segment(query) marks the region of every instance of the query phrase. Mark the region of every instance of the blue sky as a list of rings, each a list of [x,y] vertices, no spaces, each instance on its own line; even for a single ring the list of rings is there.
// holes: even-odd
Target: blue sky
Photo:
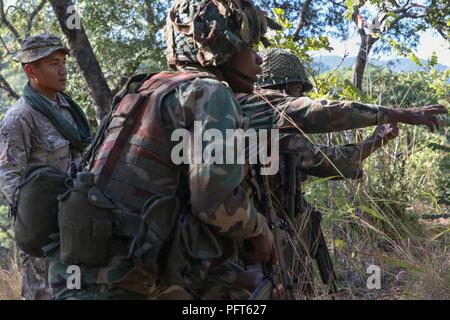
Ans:
[[[439,63],[450,66],[450,42],[446,41],[439,35],[434,35],[432,31],[428,30],[422,34],[416,54],[420,59],[429,59],[434,50],[437,54]],[[354,28],[348,40],[344,41],[330,38],[331,47],[335,48],[332,52],[320,51],[319,53],[323,55],[334,55],[343,56],[347,51],[350,56],[356,56],[359,48],[359,37],[356,31],[356,28]],[[383,54],[379,57],[375,57],[373,52],[370,57],[383,60],[389,60],[395,58],[395,55],[390,55]],[[14,0],[6,0],[5,2],[6,6],[13,4]]]
[[[431,30],[422,33],[416,54],[420,59],[429,59],[434,50],[438,57],[439,63],[450,66],[450,43],[442,38],[441,36],[436,35],[435,36]],[[325,56],[328,55],[334,55],[343,56],[347,51],[350,56],[356,56],[359,48],[360,37],[355,31],[348,40],[344,41],[330,38],[331,47],[335,49],[331,52],[321,51],[320,53]],[[393,59],[395,55],[382,54],[380,58],[383,60]],[[373,53],[370,57],[374,57]]]

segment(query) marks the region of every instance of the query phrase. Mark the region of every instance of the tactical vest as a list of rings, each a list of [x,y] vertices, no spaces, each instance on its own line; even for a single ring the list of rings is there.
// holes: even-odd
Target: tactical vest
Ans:
[[[189,244],[180,238],[184,228],[197,229],[194,236],[212,240],[211,245],[208,244],[212,259],[221,255],[221,247],[207,229],[190,212],[187,178],[182,165],[175,166],[171,160],[171,143],[169,135],[164,126],[162,111],[164,98],[177,86],[183,82],[198,78],[212,77],[208,73],[188,72],[163,72],[149,77],[135,93],[125,94],[102,127],[95,143],[99,145],[88,172],[79,172],[71,188],[64,194],[59,197],[58,216],[61,243],[60,252],[63,262],[67,264],[79,263],[91,266],[105,266],[112,256],[127,253],[137,267],[154,276],[158,274],[158,257],[163,246],[167,245],[170,239],[179,238],[174,245],[180,249],[172,250],[171,255],[178,255],[171,263],[176,275],[180,274],[178,270],[186,266],[187,260],[193,260],[185,253],[193,252],[196,256],[196,249],[189,249]],[[128,243],[127,248],[121,248],[120,243]],[[194,266],[201,258],[194,256]],[[180,227],[180,221],[185,224]]]
[[[122,205],[133,212],[140,212],[146,201],[155,194],[162,195],[170,195],[174,193],[179,182],[177,177],[179,169],[170,161],[172,143],[162,121],[163,99],[177,86],[183,82],[197,78],[211,77],[209,73],[189,72],[163,72],[150,77],[145,81],[136,94],[130,94],[126,95],[110,118],[106,136],[97,155],[90,171],[96,175],[97,179],[96,185],[112,198],[116,204]],[[124,130],[125,123],[133,125],[130,133],[124,136],[120,133]],[[122,150],[113,150],[118,144],[123,144]]]

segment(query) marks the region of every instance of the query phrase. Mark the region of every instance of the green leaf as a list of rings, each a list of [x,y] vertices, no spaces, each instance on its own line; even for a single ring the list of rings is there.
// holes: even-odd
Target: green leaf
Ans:
[[[420,61],[418,57],[413,53],[412,52],[408,54],[409,59],[417,65],[419,66],[423,66],[423,65]]]
[[[393,18],[396,19],[399,17],[398,14],[397,14],[393,12],[389,12],[387,13],[388,15],[389,16]]]
[[[435,51],[433,51],[433,52],[428,62],[429,62],[429,65],[433,67],[437,65],[438,63],[438,59],[437,55]]]
[[[367,206],[363,205],[359,206],[359,208],[362,212],[363,212],[368,214],[374,218],[378,219],[379,220],[383,220],[381,221],[387,222],[387,220],[379,213],[375,210]]]
[[[285,12],[285,10],[281,8],[273,8],[272,10],[274,14],[278,17],[280,17],[284,16]]]

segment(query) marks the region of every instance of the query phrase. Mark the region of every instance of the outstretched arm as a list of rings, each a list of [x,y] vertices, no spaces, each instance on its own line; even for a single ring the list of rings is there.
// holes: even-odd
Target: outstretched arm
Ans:
[[[382,125],[377,127],[373,135],[369,138],[357,144],[352,144],[331,146],[317,145],[310,142],[304,135],[298,134],[292,134],[285,137],[281,140],[280,150],[286,152],[295,152],[298,156],[298,170],[308,175],[319,177],[326,177],[347,178],[353,179],[361,177],[363,173],[362,166],[362,162],[376,150],[398,135],[398,128],[394,125]]]
[[[394,124],[389,124],[385,125],[378,126],[375,130],[374,134],[369,138],[363,141],[359,144],[361,148],[361,162],[367,158],[375,151],[390,141],[398,136],[398,127]]]
[[[402,109],[384,107],[348,101],[341,102],[315,101],[305,97],[295,99],[290,98],[290,103],[279,105],[277,120],[279,126],[283,128],[294,128],[297,126],[306,133],[322,133],[339,131],[360,128],[376,125],[402,123],[413,125],[427,125],[432,132],[439,127],[437,115],[447,113],[447,107],[440,105],[434,105],[425,107]]]

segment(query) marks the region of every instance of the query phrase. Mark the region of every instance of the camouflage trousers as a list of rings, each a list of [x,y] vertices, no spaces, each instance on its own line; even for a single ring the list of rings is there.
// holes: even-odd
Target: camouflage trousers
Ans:
[[[243,270],[238,264],[228,261],[210,270],[201,289],[195,289],[174,285],[156,285],[152,283],[146,283],[146,276],[136,270],[129,259],[125,256],[115,256],[106,268],[91,268],[83,266],[75,266],[79,272],[80,278],[78,287],[74,287],[73,276],[73,266],[68,266],[60,262],[56,252],[49,260],[49,280],[52,292],[56,300],[179,300],[197,300],[201,299],[212,300],[224,299],[228,300],[247,299],[251,293],[234,284],[237,274]]]
[[[26,254],[22,252],[20,255],[21,263],[22,291],[22,297],[27,300],[51,300],[52,296],[50,288],[48,281],[48,263],[43,259],[33,257]]]

